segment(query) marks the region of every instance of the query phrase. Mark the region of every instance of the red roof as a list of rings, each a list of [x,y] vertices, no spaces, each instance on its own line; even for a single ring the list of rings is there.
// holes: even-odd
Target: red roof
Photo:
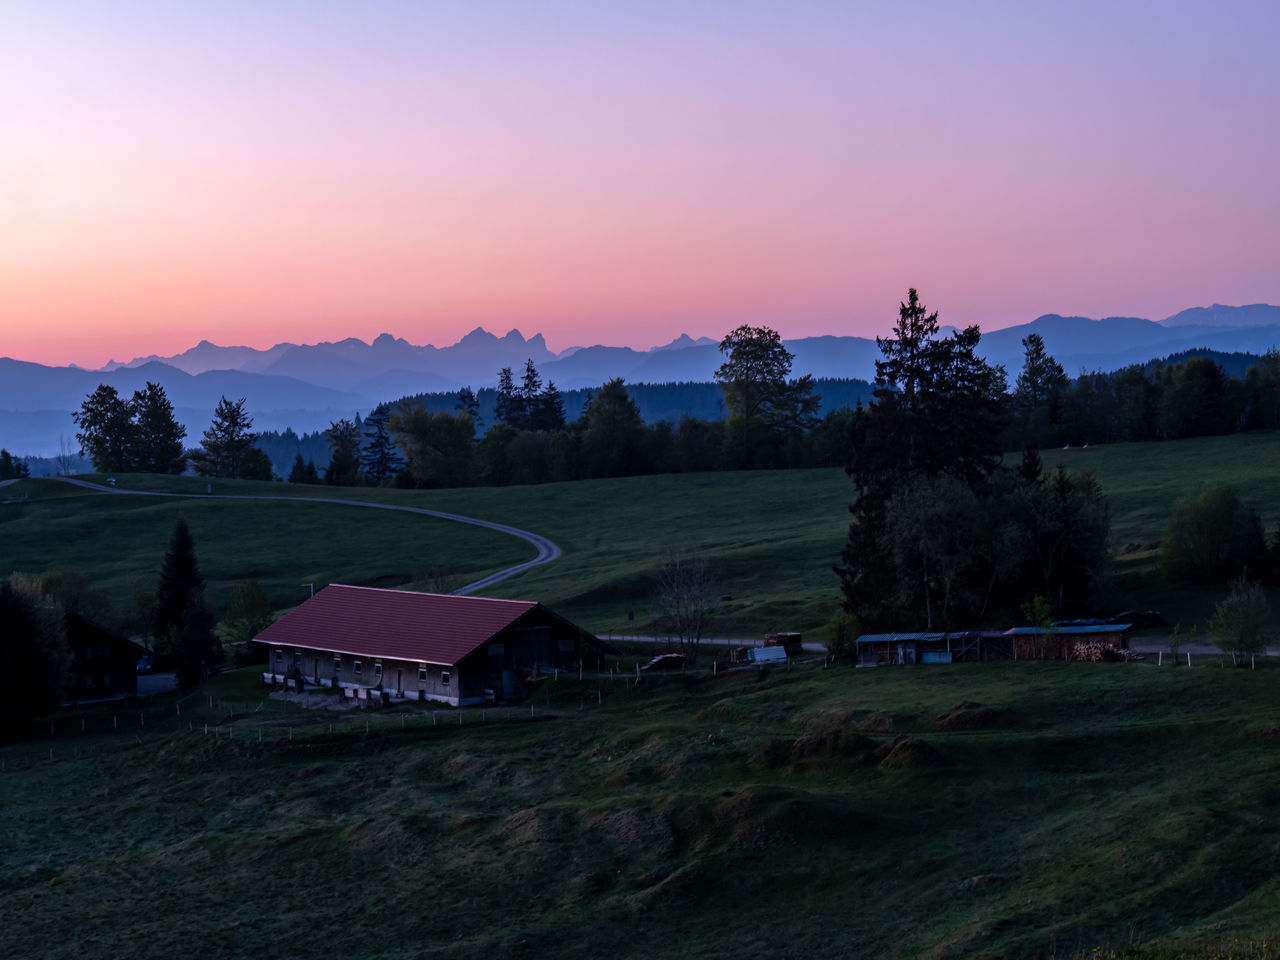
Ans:
[[[334,584],[329,585],[253,638],[259,642],[363,656],[453,665],[539,606],[536,602],[435,594]]]

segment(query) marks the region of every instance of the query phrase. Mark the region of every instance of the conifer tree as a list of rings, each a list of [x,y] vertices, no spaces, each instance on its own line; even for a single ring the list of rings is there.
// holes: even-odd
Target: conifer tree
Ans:
[[[375,486],[380,486],[393,476],[401,471],[404,465],[404,460],[388,431],[387,426],[390,415],[384,406],[374,410],[365,421],[365,433],[366,443],[360,459],[360,463],[370,483]]]
[[[203,591],[204,579],[200,572],[195,552],[194,541],[185,519],[180,516],[175,523],[163,561],[156,596],[156,603],[153,616],[153,632],[158,641],[172,643],[172,639],[183,628],[185,612],[192,592]]]

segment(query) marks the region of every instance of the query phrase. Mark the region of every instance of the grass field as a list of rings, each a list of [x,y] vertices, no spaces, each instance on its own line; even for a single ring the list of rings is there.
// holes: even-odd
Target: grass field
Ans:
[[[501,533],[433,518],[323,504],[166,498],[99,494],[55,482],[32,480],[4,489],[9,496],[31,495],[28,500],[0,504],[0,570],[39,572],[55,565],[78,569],[111,598],[127,598],[134,589],[153,592],[169,537],[178,516],[187,518],[213,604],[223,604],[236,582],[257,578],[277,607],[291,607],[308,596],[304,584],[338,582],[386,585],[412,584],[428,590],[442,584],[452,588],[496,569],[532,558],[531,546]],[[281,484],[262,484],[270,494],[289,491]]]
[[[445,584],[429,572],[446,569],[453,584],[530,556],[523,542],[467,527],[336,507],[203,500],[203,492],[331,497],[427,507],[503,522],[548,536],[565,549],[562,558],[491,588],[491,596],[537,598],[603,635],[643,630],[655,617],[653,577],[669,544],[700,543],[719,572],[724,596],[714,630],[747,637],[790,628],[820,637],[839,602],[838,580],[832,572],[846,537],[851,486],[843,471],[833,469],[658,476],[519,487],[415,491],[330,488],[178,477],[117,477],[117,484],[193,494],[187,501],[110,498],[44,481],[29,481],[7,488],[0,496],[32,496],[28,502],[0,504],[0,570],[41,568],[57,563],[77,566],[115,592],[131,577],[145,588],[153,583],[174,517],[180,509],[189,515],[201,561],[219,599],[238,578],[258,576],[283,608],[302,598],[298,583],[354,582],[438,589]],[[1261,513],[1269,532],[1280,523],[1280,433],[1251,433],[1233,436],[1043,452],[1044,465],[1093,470],[1113,507],[1112,546],[1117,552],[1113,588],[1098,600],[1099,610],[1159,609],[1174,623],[1204,625],[1225,588],[1169,586],[1156,574],[1154,553],[1173,503],[1186,492],[1216,482],[1231,482]]]
[[[1070,470],[1090,470],[1098,478],[1112,509],[1111,545],[1116,554],[1111,587],[1099,601],[1101,608],[1113,612],[1123,609],[1155,609],[1163,612],[1170,625],[1181,623],[1186,629],[1195,623],[1203,633],[1216,603],[1226,594],[1226,586],[1171,584],[1159,577],[1156,547],[1164,535],[1171,509],[1183,495],[1218,483],[1233,485],[1243,500],[1258,510],[1269,537],[1280,525],[1280,432],[1253,432],[1231,436],[1198,438],[1180,441],[1108,445],[1041,452],[1045,469],[1054,469],[1060,463]],[[1280,628],[1280,590],[1269,591]]]
[[[52,734],[1,749],[0,923],[6,956],[166,958],[192,950],[264,957],[789,957],[1269,957],[1279,921],[1280,666],[1250,671],[1026,662],[916,669],[747,671],[695,676],[544,681],[527,706],[483,712],[411,710],[331,715],[263,699],[249,672],[221,676],[177,706],[173,695],[141,708],[109,705],[59,713]]]

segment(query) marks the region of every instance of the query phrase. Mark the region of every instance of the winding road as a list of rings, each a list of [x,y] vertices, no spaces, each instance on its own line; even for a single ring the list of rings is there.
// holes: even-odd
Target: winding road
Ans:
[[[430,509],[337,498],[289,496],[180,493],[117,488],[68,477],[50,477],[49,479],[105,494],[162,497],[205,500],[211,499],[275,501],[328,504],[394,511],[427,516],[482,527],[522,539],[534,546],[537,552],[536,556],[531,560],[502,569],[453,591],[454,595],[464,596],[499,582],[531,568],[557,559],[563,552],[552,540],[534,533],[510,526],[480,519]],[[12,481],[4,481],[1,485],[6,485]]]

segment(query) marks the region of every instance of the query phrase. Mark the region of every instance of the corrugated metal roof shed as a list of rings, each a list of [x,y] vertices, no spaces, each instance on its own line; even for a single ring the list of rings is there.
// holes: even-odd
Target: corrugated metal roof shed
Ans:
[[[1073,636],[1106,634],[1123,632],[1131,628],[1131,624],[1101,624],[1097,625],[1064,626],[1051,628],[1031,627],[1024,627],[1012,628],[1004,633],[1008,636],[1033,636],[1052,633],[1059,635]]]
[[[453,665],[540,606],[536,602],[435,594],[335,584],[329,585],[253,638],[256,642],[309,648],[326,652],[423,662],[441,665]],[[598,643],[595,637],[583,635]]]
[[[946,637],[947,633],[895,633],[862,635],[858,637],[856,642],[861,643],[893,642],[925,642],[940,641]]]

